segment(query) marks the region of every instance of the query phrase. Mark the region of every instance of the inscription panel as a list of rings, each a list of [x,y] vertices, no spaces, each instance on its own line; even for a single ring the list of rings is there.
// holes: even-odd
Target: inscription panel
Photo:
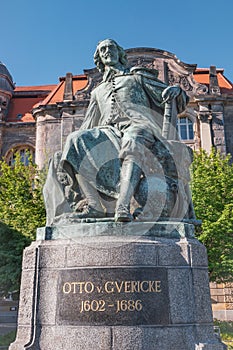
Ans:
[[[57,320],[58,324],[83,325],[160,325],[169,323],[169,305],[167,275],[166,269],[158,267],[156,268],[144,267],[142,268],[102,268],[80,269],[60,271],[58,287]]]

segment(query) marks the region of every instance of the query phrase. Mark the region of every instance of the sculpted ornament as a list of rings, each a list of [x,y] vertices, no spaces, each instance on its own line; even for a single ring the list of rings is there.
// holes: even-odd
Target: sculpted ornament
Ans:
[[[58,152],[51,161],[47,180],[44,189],[44,194],[47,211],[47,226],[66,222],[85,221],[90,222],[100,220],[104,221],[129,222],[137,220],[146,221],[152,221],[176,219],[181,220],[195,220],[189,187],[189,167],[192,161],[192,153],[184,144],[179,141],[176,130],[176,123],[177,113],[183,112],[188,102],[188,97],[179,85],[168,86],[157,78],[158,74],[157,70],[144,67],[136,67],[128,68],[126,53],[113,39],[107,39],[98,43],[94,57],[94,61],[98,69],[103,75],[103,81],[92,90],[89,106],[81,128],[68,136],[63,152]]]
[[[169,84],[171,85],[176,84],[180,84],[185,91],[192,91],[193,89],[193,88],[189,82],[187,77],[185,76],[180,76],[169,70],[168,73]]]

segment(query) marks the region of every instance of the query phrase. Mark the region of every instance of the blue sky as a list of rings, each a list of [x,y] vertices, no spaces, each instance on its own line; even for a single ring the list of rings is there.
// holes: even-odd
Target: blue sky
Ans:
[[[0,59],[8,68],[17,86],[30,85],[54,84],[58,82],[59,76],[63,76],[68,72],[75,74],[83,74],[83,69],[94,68],[93,54],[98,41],[105,38],[114,38],[123,48],[142,47],[152,47],[166,50],[172,52],[182,61],[189,63],[195,63],[200,67],[208,67],[212,65],[225,69],[225,75],[233,82],[233,0],[227,0],[218,1],[212,0],[158,0],[121,0],[115,1],[107,0],[34,0],[1,0],[1,50]]]

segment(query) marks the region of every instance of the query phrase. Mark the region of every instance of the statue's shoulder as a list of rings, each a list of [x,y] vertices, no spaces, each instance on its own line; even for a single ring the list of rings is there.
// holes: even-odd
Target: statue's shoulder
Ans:
[[[140,67],[135,66],[130,69],[130,73],[133,74],[137,74],[142,75],[148,78],[155,79],[157,80],[159,72],[155,69],[144,67]]]
[[[98,95],[99,90],[100,92],[105,82],[103,80],[99,82],[98,83],[94,88],[93,88],[91,92],[91,96],[94,97],[96,96],[96,92]]]

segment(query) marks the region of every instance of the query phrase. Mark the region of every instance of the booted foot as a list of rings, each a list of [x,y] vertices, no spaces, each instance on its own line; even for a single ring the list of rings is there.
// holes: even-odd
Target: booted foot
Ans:
[[[76,216],[77,217],[81,219],[88,218],[104,218],[106,216],[104,212],[98,211],[95,209],[89,206],[86,206],[81,213],[77,213]]]
[[[129,209],[126,207],[118,206],[120,207],[116,210],[115,215],[115,222],[128,222],[133,221],[133,217],[130,213]]]

